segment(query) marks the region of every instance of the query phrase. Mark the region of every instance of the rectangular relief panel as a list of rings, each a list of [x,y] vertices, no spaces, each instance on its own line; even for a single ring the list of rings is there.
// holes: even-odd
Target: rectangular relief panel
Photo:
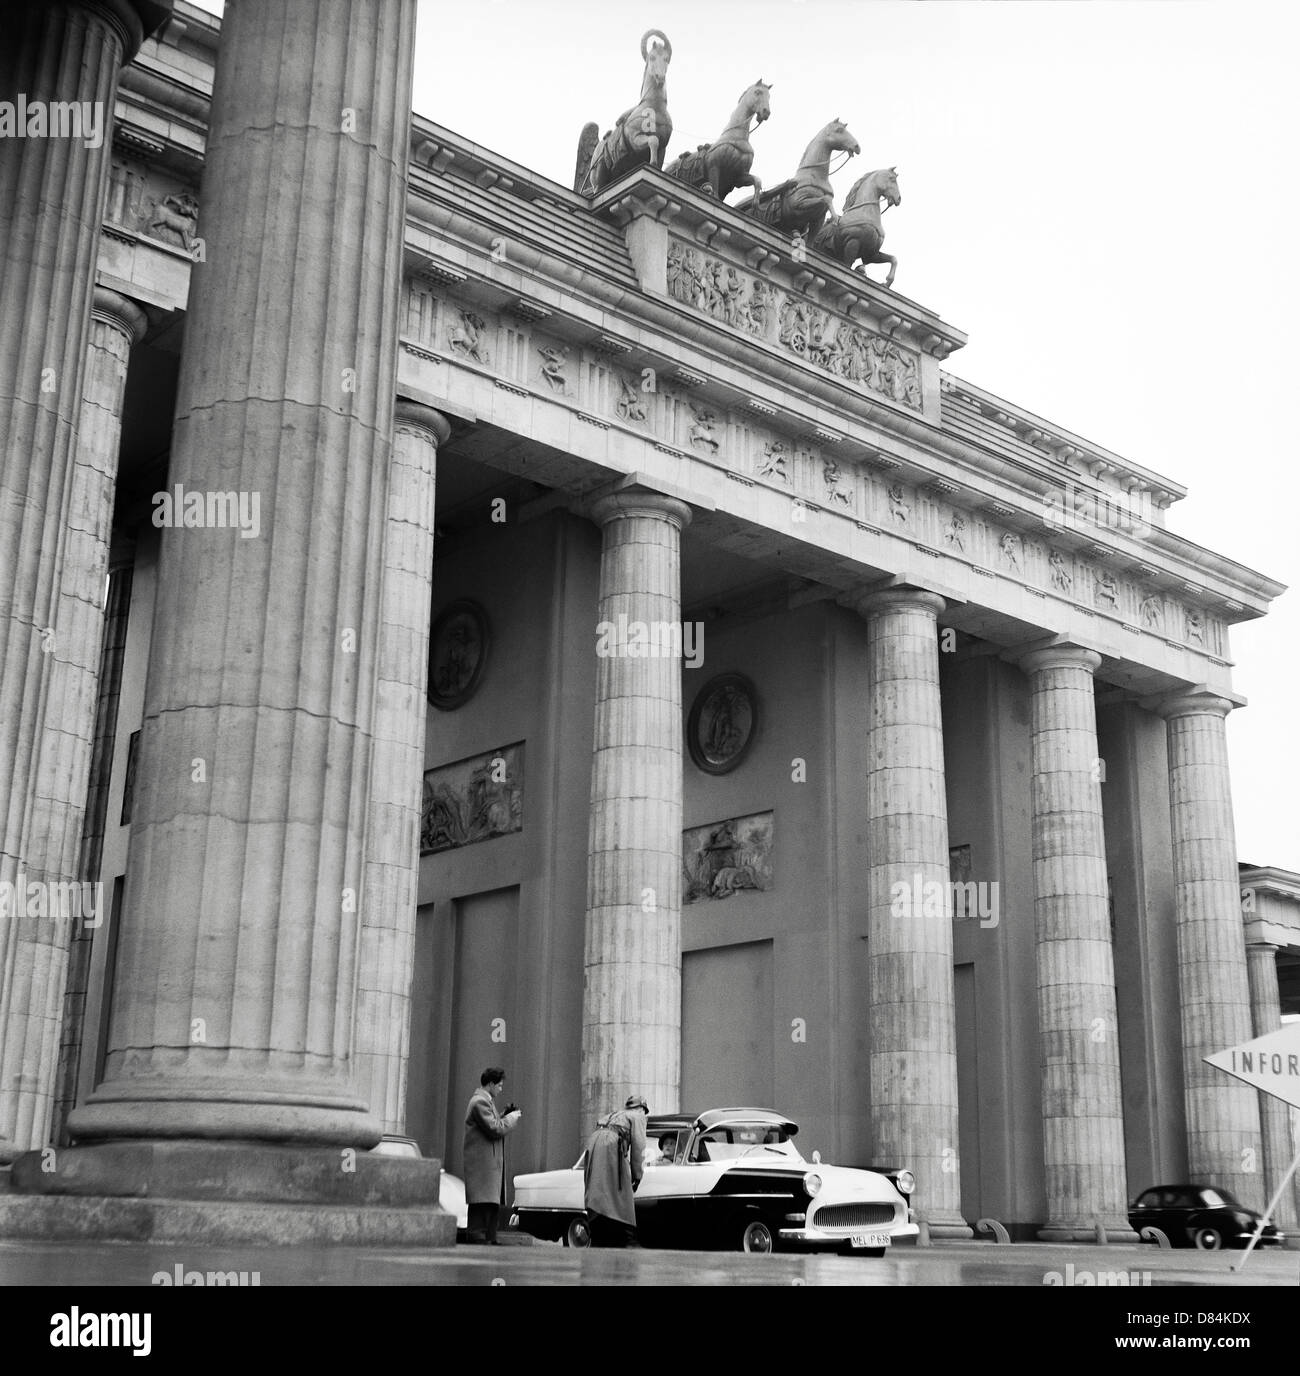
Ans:
[[[766,891],[772,888],[773,811],[769,811],[690,828],[683,832],[683,904],[729,898],[746,890]]]
[[[424,775],[419,854],[424,855],[449,850],[523,830],[524,742],[517,743],[429,770]]]

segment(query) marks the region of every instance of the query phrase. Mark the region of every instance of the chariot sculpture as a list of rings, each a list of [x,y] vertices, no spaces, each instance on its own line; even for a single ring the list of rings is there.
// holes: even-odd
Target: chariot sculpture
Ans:
[[[722,200],[740,186],[752,186],[755,199],[762,194],[761,181],[750,173],[755,151],[749,141],[752,123],[760,124],[770,117],[769,93],[772,87],[760,80],[744,91],[725,128],[714,143],[700,145],[695,152],[683,154],[665,169],[667,174]]]
[[[641,38],[641,54],[645,64],[640,101],[620,116],[612,130],[597,138],[598,126],[593,122],[585,126],[580,139],[574,188],[583,194],[593,195],[637,166],[648,165],[661,168],[673,127],[666,100],[666,72],[672,56],[671,43],[662,31],[651,29]]]
[[[831,154],[841,150],[851,157],[860,152],[860,146],[845,124],[837,118],[826,125],[814,138],[805,151],[794,178],[758,195],[739,209],[752,209],[761,221],[785,233],[810,237],[820,230],[833,205],[833,192],[829,179]]]

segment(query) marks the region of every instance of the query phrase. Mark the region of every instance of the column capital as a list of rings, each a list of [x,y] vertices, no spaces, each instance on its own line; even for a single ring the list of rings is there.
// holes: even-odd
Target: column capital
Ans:
[[[1028,674],[1056,668],[1070,668],[1083,669],[1091,675],[1101,666],[1102,656],[1095,651],[1074,643],[1062,643],[1057,645],[1032,649],[1015,657],[1015,661]]]
[[[97,318],[118,329],[132,345],[139,342],[148,327],[148,319],[143,309],[137,301],[97,284],[94,289],[92,307],[92,318]]]
[[[1168,721],[1178,717],[1197,715],[1217,717],[1223,720],[1234,707],[1242,704],[1233,702],[1231,698],[1208,691],[1192,689],[1180,691],[1159,700],[1154,704],[1154,710]]]
[[[589,504],[585,514],[602,527],[617,519],[636,516],[662,519],[683,530],[690,524],[692,517],[691,507],[680,499],[641,488],[627,488],[599,498]]]
[[[400,396],[394,403],[394,429],[407,429],[430,437],[435,447],[441,447],[449,439],[451,431],[450,422],[441,412],[425,404]]]
[[[122,42],[122,66],[129,64],[139,52],[145,38],[157,33],[165,21],[171,17],[173,10],[172,0],[81,0],[83,7],[107,19],[117,32]]]
[[[927,611],[936,616],[945,609],[947,603],[940,594],[920,588],[908,586],[888,586],[863,589],[846,593],[838,601],[868,619],[875,615],[890,611],[909,610]]]

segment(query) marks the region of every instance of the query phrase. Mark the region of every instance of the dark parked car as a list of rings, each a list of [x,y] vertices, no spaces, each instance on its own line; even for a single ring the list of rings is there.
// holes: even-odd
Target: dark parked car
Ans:
[[[842,1248],[880,1257],[896,1240],[915,1238],[919,1230],[907,1200],[916,1183],[907,1169],[866,1170],[805,1161],[793,1143],[799,1127],[786,1116],[763,1108],[723,1108],[702,1113],[651,1116],[647,1122],[646,1170],[635,1200],[639,1241],[650,1247],[738,1249],[766,1253],[779,1248]],[[583,1157],[572,1168],[517,1176],[511,1223],[541,1239],[561,1239],[571,1247],[591,1244],[583,1203]]]
[[[1172,1246],[1216,1250],[1222,1247],[1246,1247],[1262,1219],[1259,1212],[1242,1205],[1228,1189],[1205,1185],[1178,1184],[1153,1187],[1140,1195],[1129,1213],[1130,1226],[1138,1231],[1147,1226],[1157,1227],[1167,1235]],[[1270,1223],[1260,1237],[1260,1244],[1281,1244],[1286,1238]]]

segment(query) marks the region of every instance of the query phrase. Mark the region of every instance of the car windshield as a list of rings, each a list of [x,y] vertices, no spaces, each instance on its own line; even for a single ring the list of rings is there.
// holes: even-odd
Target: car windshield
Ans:
[[[700,1134],[691,1153],[694,1161],[716,1161],[742,1158],[775,1157],[797,1162],[804,1160],[783,1128],[765,1123],[750,1124],[735,1123],[718,1125]]]

